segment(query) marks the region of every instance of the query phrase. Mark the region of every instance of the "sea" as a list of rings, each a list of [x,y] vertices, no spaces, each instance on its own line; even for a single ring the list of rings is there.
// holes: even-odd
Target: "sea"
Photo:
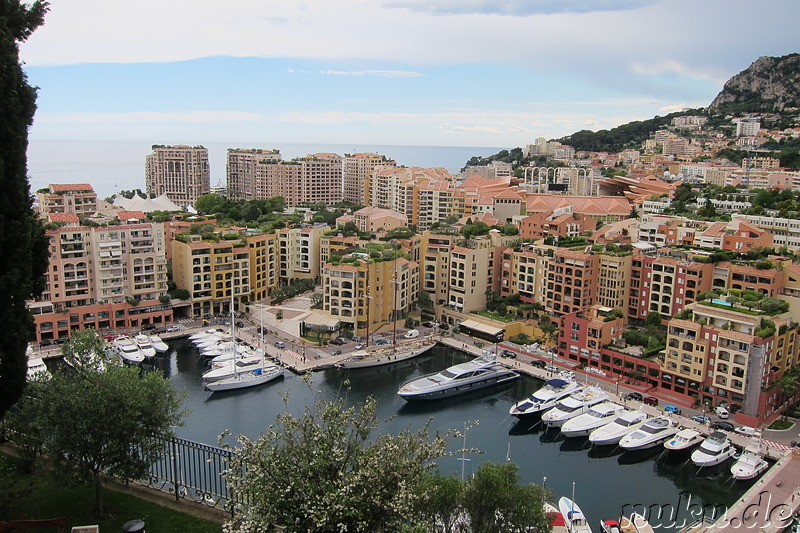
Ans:
[[[648,517],[658,531],[673,531],[693,522],[704,514],[719,513],[738,499],[754,483],[731,480],[730,461],[717,467],[699,469],[690,462],[687,453],[665,453],[663,448],[640,452],[625,452],[612,446],[592,447],[586,438],[566,439],[555,430],[547,431],[538,420],[520,421],[508,414],[510,407],[543,385],[541,380],[524,376],[504,388],[480,391],[442,400],[423,402],[406,402],[397,395],[398,388],[406,381],[467,360],[471,357],[454,348],[439,346],[417,358],[391,365],[350,370],[331,368],[310,373],[305,377],[288,372],[282,378],[254,388],[212,393],[203,389],[201,375],[208,364],[187,339],[170,341],[170,354],[156,357],[156,365],[186,397],[184,405],[189,412],[185,425],[175,429],[180,437],[216,446],[221,434],[225,433],[222,443],[236,446],[236,434],[256,439],[274,422],[277,415],[286,412],[298,415],[317,401],[340,399],[348,405],[359,406],[370,395],[378,400],[378,433],[397,433],[404,430],[416,430],[428,423],[431,434],[459,430],[464,437],[450,439],[449,454],[437,461],[440,471],[467,479],[485,461],[502,462],[511,461],[518,465],[521,482],[543,484],[554,492],[555,499],[574,496],[596,532],[602,519],[613,519],[636,510]]]
[[[145,159],[152,151],[152,145],[165,143],[122,141],[95,141],[31,140],[28,149],[28,170],[31,192],[58,183],[90,183],[101,199],[123,190],[145,189]],[[362,152],[374,152],[396,161],[399,166],[442,167],[456,175],[472,156],[489,156],[503,149],[495,147],[412,146],[402,145],[267,143],[199,143],[209,150],[210,179],[212,187],[224,187],[226,182],[226,155],[229,148],[258,148],[279,150],[284,160],[320,153],[352,154]],[[194,146],[198,143],[172,143]]]

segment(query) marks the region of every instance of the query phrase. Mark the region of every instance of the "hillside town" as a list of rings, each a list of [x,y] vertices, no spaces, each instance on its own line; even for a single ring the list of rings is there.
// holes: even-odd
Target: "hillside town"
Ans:
[[[252,304],[271,304],[268,320],[299,337],[312,333],[321,338],[364,336],[385,327],[395,318],[436,322],[486,342],[542,346],[582,369],[639,383],[692,404],[731,409],[740,422],[756,426],[777,416],[799,387],[792,370],[800,352],[796,317],[800,309],[800,265],[794,260],[800,243],[800,214],[794,208],[800,172],[782,167],[762,146],[800,138],[800,128],[768,129],[761,122],[776,122],[766,115],[752,113],[730,118],[725,127],[711,126],[706,115],[680,115],[636,148],[614,153],[587,152],[544,138],[515,151],[523,160],[466,167],[456,176],[441,168],[404,167],[385,155],[320,153],[284,162],[276,149],[228,149],[225,186],[212,189],[206,148],[154,145],[145,162],[146,195],[128,194],[100,200],[90,184],[52,184],[36,193],[35,208],[46,223],[51,255],[44,293],[28,305],[35,318],[37,344],[64,342],[76,330],[91,328],[101,332],[166,326],[185,318],[200,320],[229,313],[231,303],[244,314]],[[292,294],[293,287],[314,288],[312,310],[282,309],[276,294]],[[746,154],[739,164],[718,155],[734,149]]]

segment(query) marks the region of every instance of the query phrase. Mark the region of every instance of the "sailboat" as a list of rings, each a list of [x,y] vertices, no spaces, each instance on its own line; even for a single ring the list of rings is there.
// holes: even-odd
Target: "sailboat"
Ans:
[[[264,365],[262,360],[261,367],[240,372],[235,358],[231,358],[233,374],[218,380],[208,381],[204,384],[205,388],[213,392],[231,390],[251,387],[263,384],[282,376],[284,372],[283,368],[276,365]],[[231,339],[236,339],[234,330],[235,324],[234,306],[232,282],[231,283]]]
[[[402,343],[399,347],[397,343],[397,287],[398,283],[396,257],[395,255],[395,263],[393,303],[392,317],[393,323],[393,337],[391,346],[381,347],[377,346],[369,347],[369,328],[366,335],[367,347],[363,350],[356,351],[337,365],[342,368],[361,368],[379,366],[403,361],[420,355],[432,349],[437,343],[438,339],[434,336],[418,337],[416,341]],[[369,326],[369,301],[371,297],[367,295],[367,329]],[[369,293],[369,286],[366,291]]]

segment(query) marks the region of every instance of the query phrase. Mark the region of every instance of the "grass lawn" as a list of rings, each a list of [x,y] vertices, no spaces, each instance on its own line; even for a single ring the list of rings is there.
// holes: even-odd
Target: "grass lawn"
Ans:
[[[505,316],[501,316],[496,313],[483,310],[481,311],[472,311],[472,313],[488,318],[506,323],[512,322],[520,319],[510,313]]]
[[[766,429],[775,430],[786,430],[790,428],[794,425],[794,422],[777,419]]]
[[[10,480],[5,474],[0,474],[0,497],[3,501],[0,505],[0,520],[59,518],[66,518],[66,531],[70,531],[72,526],[99,524],[101,532],[120,532],[125,522],[138,519],[144,520],[147,530],[163,533],[219,533],[223,530],[220,524],[174,510],[120,491],[104,487],[103,496],[107,516],[98,519],[93,513],[95,502],[93,488],[87,485],[73,487],[65,486],[47,472],[31,475],[18,474],[16,459],[0,453],[0,469],[11,474]]]

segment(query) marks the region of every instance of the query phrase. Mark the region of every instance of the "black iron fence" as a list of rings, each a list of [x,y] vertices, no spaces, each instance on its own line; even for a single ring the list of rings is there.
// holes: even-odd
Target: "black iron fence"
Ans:
[[[138,483],[153,489],[174,494],[176,500],[186,499],[226,511],[233,514],[239,502],[234,499],[222,474],[230,465],[233,451],[175,437],[165,441],[166,453],[162,458],[151,465],[149,478],[139,480]]]

